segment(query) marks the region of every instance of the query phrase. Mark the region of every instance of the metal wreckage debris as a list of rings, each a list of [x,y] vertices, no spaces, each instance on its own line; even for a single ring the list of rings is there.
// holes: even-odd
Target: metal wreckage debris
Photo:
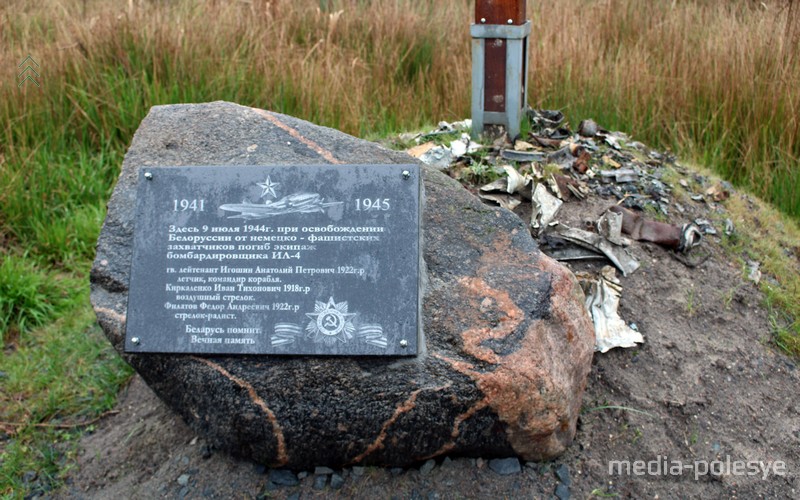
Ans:
[[[701,244],[703,235],[717,233],[712,223],[702,218],[676,225],[653,220],[653,214],[685,213],[687,209],[673,199],[673,187],[665,179],[668,166],[688,177],[678,181],[691,199],[711,206],[728,198],[733,187],[725,182],[707,187],[707,179],[684,170],[670,154],[653,150],[623,133],[605,130],[592,120],[582,120],[576,132],[570,130],[561,111],[528,109],[527,116],[530,132],[512,143],[501,128],[488,131],[478,142],[470,138],[471,121],[441,122],[436,130],[400,136],[401,141],[416,143],[406,151],[426,164],[446,172],[463,183],[487,203],[499,205],[529,219],[530,230],[543,252],[560,261],[607,260],[626,277],[638,270],[640,263],[630,250],[632,241],[653,243],[674,251],[677,260],[689,266],[699,265],[703,260],[692,262],[685,256]],[[630,347],[643,341],[642,334],[626,325],[616,312],[622,288],[611,267],[606,266],[595,276],[585,273],[579,275],[587,297],[586,305],[592,316],[597,333],[597,350],[604,352],[613,347]],[[558,220],[564,204],[583,200],[588,197],[610,199],[609,207],[597,220],[578,228]],[[723,232],[732,235],[734,225],[727,220]]]
[[[579,273],[577,276],[586,296],[585,304],[591,315],[594,324],[596,337],[595,350],[603,353],[615,347],[631,347],[644,342],[642,334],[625,323],[619,316],[617,311],[622,290],[619,280],[615,274],[615,269],[610,266],[604,266],[597,278],[588,273]]]

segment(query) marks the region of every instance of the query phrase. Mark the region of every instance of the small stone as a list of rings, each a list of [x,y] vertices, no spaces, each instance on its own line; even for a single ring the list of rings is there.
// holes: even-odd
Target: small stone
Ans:
[[[299,500],[300,498],[300,493],[298,492],[296,492],[292,494],[287,496],[286,499],[287,500]]]
[[[334,473],[334,472],[331,468],[323,466],[316,466],[314,470],[314,474],[317,475],[329,475]]]
[[[302,471],[297,474],[297,478],[300,480],[302,480],[308,477],[309,473],[305,471]]]
[[[188,495],[189,491],[189,490],[188,486],[184,486],[179,492],[178,497],[179,499],[183,499],[184,498]]]
[[[321,490],[324,489],[327,483],[327,475],[316,475],[314,479],[313,485],[313,489],[317,490]]]
[[[558,484],[555,489],[555,496],[560,500],[569,500],[571,497],[569,489],[566,485],[562,484]]]
[[[519,473],[521,470],[521,466],[518,458],[514,457],[499,459],[493,459],[489,461],[489,468],[500,475],[507,475]]]
[[[478,458],[475,460],[475,464],[478,469],[483,469],[485,465],[485,460],[482,458]]]
[[[189,457],[187,456],[183,456],[181,460],[181,463],[184,465],[188,465],[190,461]]]
[[[363,476],[364,475],[366,471],[366,467],[360,466],[353,466],[352,469],[352,474],[357,477]]]
[[[330,485],[332,489],[337,490],[342,488],[345,482],[344,478],[340,475],[336,473],[335,473],[330,476],[332,477],[331,478]]]
[[[289,470],[281,469],[272,469],[269,473],[269,479],[271,483],[282,486],[296,486],[299,482],[296,475]]]
[[[257,474],[262,475],[260,474],[265,474],[267,473],[267,469],[265,465],[260,464],[256,464],[254,468],[256,473]]]
[[[404,471],[404,469],[400,467],[394,467],[389,470],[390,474],[394,477],[401,475]]]
[[[571,485],[571,480],[570,476],[569,467],[565,464],[561,464],[556,468],[555,473],[557,477],[561,483],[568,487]]]
[[[428,459],[420,468],[420,474],[424,476],[428,475],[433,469],[434,468],[436,464],[435,460],[431,459]]]
[[[598,127],[597,123],[590,119],[587,119],[580,122],[578,129],[578,133],[582,136],[587,137],[594,137],[598,131]]]
[[[191,477],[187,474],[182,474],[177,480],[178,484],[182,486],[187,486],[190,478]]]

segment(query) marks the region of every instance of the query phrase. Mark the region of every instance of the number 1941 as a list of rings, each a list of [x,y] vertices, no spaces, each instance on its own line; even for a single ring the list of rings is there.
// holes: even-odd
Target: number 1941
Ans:
[[[201,199],[194,199],[190,200],[186,199],[174,199],[173,202],[173,210],[177,212],[178,211],[197,211],[201,212],[204,211],[204,204],[205,200]]]
[[[390,198],[378,198],[372,199],[366,198],[362,199],[358,198],[354,201],[356,201],[356,211],[379,211],[377,210],[385,211],[390,210]]]

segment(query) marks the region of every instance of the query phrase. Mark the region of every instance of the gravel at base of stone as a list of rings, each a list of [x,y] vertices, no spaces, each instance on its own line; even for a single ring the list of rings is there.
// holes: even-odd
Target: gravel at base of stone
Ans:
[[[570,500],[571,496],[569,488],[563,484],[558,484],[555,489],[554,495],[560,500]]]
[[[336,490],[340,489],[344,486],[345,480],[342,476],[336,473],[335,473],[331,475],[330,485],[332,489]]]
[[[493,459],[489,460],[489,468],[498,474],[503,475],[517,474],[517,473],[521,472],[521,468],[519,459],[515,457],[509,457],[511,458]]]
[[[317,490],[321,490],[324,489],[327,483],[327,475],[318,475],[314,476],[313,489]]]
[[[565,464],[561,464],[556,468],[555,473],[557,477],[561,483],[568,487],[571,485],[571,480],[570,476],[569,467]]]
[[[425,476],[429,474],[434,468],[436,464],[435,460],[431,459],[429,459],[421,466],[419,470],[421,475]]]
[[[269,473],[269,481],[275,485],[284,486],[296,486],[299,482],[298,478],[292,471],[283,469],[272,469]]]

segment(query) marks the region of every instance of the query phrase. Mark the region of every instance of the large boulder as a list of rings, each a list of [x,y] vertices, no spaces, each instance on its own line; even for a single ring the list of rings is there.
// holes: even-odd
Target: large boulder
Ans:
[[[571,273],[539,251],[522,221],[509,211],[486,206],[448,176],[424,169],[423,255],[424,259],[423,337],[419,355],[413,358],[216,356],[123,353],[138,170],[144,166],[357,163],[408,163],[414,159],[342,133],[287,116],[224,102],[207,103],[153,107],[135,135],[110,202],[91,275],[91,299],[102,328],[121,356],[137,371],[161,399],[216,448],[266,464],[298,468],[320,465],[340,466],[348,464],[406,465],[443,454],[494,456],[518,455],[527,460],[549,459],[561,453],[573,438],[593,352],[594,329],[583,305],[584,296]]]

